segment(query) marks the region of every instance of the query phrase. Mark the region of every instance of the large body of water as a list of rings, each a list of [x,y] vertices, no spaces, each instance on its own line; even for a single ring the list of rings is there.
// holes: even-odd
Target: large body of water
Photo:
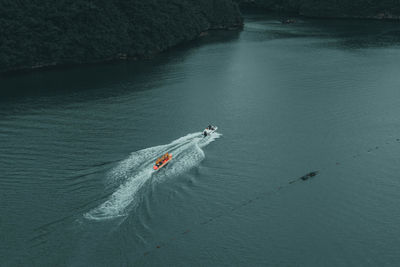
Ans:
[[[399,266],[400,262],[400,24],[392,22],[316,20],[298,20],[296,24],[283,25],[274,17],[248,15],[243,32],[214,32],[203,39],[144,62],[128,62],[18,74],[1,78],[0,125],[0,266]],[[151,168],[155,158],[170,151],[175,157],[166,168],[155,174]],[[219,126],[219,134],[203,139],[199,133],[209,122]],[[311,171],[320,171],[314,179],[288,184]]]

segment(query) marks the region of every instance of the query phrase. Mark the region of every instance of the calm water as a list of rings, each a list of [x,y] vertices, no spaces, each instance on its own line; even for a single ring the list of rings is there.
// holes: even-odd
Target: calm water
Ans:
[[[0,266],[398,266],[400,262],[400,159],[400,23],[386,22],[314,20],[300,20],[295,25],[281,25],[275,17],[246,16],[246,25],[243,32],[215,32],[203,39],[145,62],[130,62],[19,74],[1,78],[0,125]],[[156,157],[170,151],[175,157],[166,168],[156,174],[150,168]],[[209,122],[219,126],[219,134],[203,139],[199,133]],[[288,183],[312,171],[320,171],[319,175],[306,182]]]

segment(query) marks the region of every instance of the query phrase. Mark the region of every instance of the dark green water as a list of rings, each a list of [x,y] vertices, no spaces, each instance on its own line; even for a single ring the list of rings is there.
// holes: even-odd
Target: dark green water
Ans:
[[[149,62],[131,62],[18,74],[1,78],[0,123],[0,266],[398,266],[400,262],[400,159],[400,24],[389,22],[313,20],[301,20],[295,25],[282,25],[273,17],[247,16],[244,32],[215,32],[200,41],[164,54]],[[165,152],[174,153],[174,160],[163,170],[154,174],[150,168],[156,157]],[[202,140],[200,132],[209,122],[219,126],[219,134]],[[320,174],[307,182],[288,183],[315,169]]]

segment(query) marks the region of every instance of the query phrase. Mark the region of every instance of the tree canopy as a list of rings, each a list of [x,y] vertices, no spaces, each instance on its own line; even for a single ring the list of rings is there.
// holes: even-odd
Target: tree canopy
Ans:
[[[130,57],[143,56],[164,50],[179,43],[196,38],[202,31],[221,26],[226,27],[241,23],[241,17],[237,5],[230,0],[131,0],[1,0],[0,5],[0,72],[5,71],[60,64],[72,64],[110,60],[122,55]]]

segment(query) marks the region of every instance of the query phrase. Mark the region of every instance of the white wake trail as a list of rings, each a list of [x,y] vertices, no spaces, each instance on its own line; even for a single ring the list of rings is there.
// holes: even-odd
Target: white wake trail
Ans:
[[[210,136],[203,138],[200,132],[186,135],[168,144],[148,148],[134,152],[126,159],[124,160],[109,173],[108,178],[110,183],[116,183],[120,184],[115,192],[103,203],[90,211],[84,215],[85,218],[93,220],[100,220],[111,219],[127,215],[129,211],[140,203],[140,189],[149,181],[162,182],[166,178],[180,175],[185,172],[198,165],[205,157],[204,151],[201,149],[221,136],[221,134],[215,133]],[[166,152],[172,153],[173,157],[170,163],[159,172],[155,172],[152,168],[155,160]],[[156,179],[150,179],[153,175]]]

